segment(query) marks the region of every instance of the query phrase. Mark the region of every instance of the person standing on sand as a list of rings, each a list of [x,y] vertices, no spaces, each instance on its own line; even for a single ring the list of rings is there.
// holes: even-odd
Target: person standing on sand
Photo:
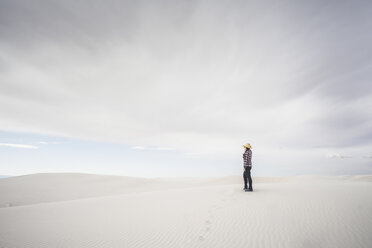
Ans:
[[[251,171],[252,165],[252,161],[251,163],[252,156],[251,145],[248,143],[242,146],[245,148],[245,152],[243,153],[244,169],[243,175],[244,181],[244,190],[247,191],[253,191],[252,184]],[[247,186],[247,180],[249,183],[249,189]]]

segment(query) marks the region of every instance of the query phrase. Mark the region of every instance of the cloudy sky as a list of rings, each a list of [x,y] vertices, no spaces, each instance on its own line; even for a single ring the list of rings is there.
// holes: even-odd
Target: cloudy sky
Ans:
[[[38,1],[0,0],[0,174],[16,175],[43,172],[86,172],[150,177],[161,176],[220,176],[242,173],[242,145],[248,141],[253,145],[253,173],[260,175],[335,174],[372,174],[372,1],[302,1],[298,0],[270,1],[191,1],[164,0],[150,1]]]

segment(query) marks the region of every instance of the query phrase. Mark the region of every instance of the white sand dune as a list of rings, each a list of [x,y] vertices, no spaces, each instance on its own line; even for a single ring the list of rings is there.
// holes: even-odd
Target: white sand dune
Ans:
[[[13,177],[0,180],[0,208],[3,207],[27,205],[38,203],[71,200],[95,197],[124,194],[128,193],[180,188],[229,184],[241,184],[242,180],[242,176],[229,176],[218,178],[156,178],[152,179],[120,176],[101,175],[74,173],[41,173],[22,176]],[[286,179],[280,178],[270,178],[255,178],[255,182],[278,182]]]
[[[370,233],[372,226],[372,187],[371,176],[320,177],[316,176],[281,178],[255,178],[254,192],[242,192],[242,176],[202,179],[183,179],[180,183],[170,179],[150,179],[66,173],[68,174],[38,174],[4,179],[0,179],[0,248],[43,248],[64,247],[68,248],[133,247],[270,247],[372,247],[372,237]]]
[[[51,202],[86,198],[113,195],[135,192],[139,192],[164,188],[169,188],[170,185],[163,182],[157,179],[151,179],[130,177],[72,173],[42,173],[13,177],[0,180],[0,207],[26,205],[45,202]]]

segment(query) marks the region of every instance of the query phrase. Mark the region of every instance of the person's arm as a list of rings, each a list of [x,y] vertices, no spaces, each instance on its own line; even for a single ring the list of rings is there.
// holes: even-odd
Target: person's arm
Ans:
[[[247,154],[245,151],[243,154],[243,159],[244,161],[243,166],[247,166],[247,162],[248,162],[247,158]]]
[[[248,160],[247,158],[248,162],[247,160],[249,166],[252,167],[252,152],[250,149],[248,153],[247,156],[248,154]]]

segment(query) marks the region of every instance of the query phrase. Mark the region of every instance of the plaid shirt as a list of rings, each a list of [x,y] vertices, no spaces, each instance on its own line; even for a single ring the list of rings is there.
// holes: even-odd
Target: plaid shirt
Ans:
[[[245,168],[247,166],[252,167],[252,161],[251,163],[252,155],[252,151],[249,149],[247,149],[243,154],[244,166]]]

